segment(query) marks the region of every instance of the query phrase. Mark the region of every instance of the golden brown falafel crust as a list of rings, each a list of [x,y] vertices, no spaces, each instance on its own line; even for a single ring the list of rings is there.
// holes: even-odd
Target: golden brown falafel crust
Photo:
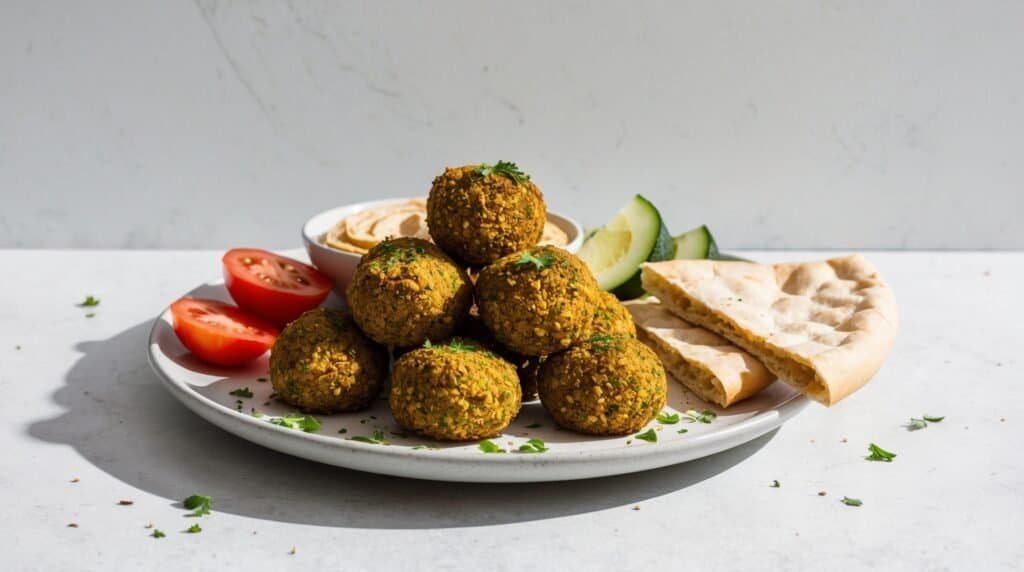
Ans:
[[[545,355],[564,350],[573,344],[589,337],[594,314],[595,299],[599,290],[596,282],[585,263],[570,253],[556,247],[546,246],[529,249],[504,257],[482,270],[477,281],[476,292],[481,318],[500,343],[517,353],[529,356]]]
[[[284,328],[273,347],[270,358],[270,376],[273,387],[280,399],[304,411],[327,413],[354,411],[366,408],[380,392],[387,370],[387,351],[364,336],[349,315],[339,311],[321,308],[308,311]]]
[[[418,238],[406,237],[382,241],[363,256],[346,291],[349,306],[357,323],[370,338],[379,343],[405,347],[419,346],[429,339],[436,340],[444,339],[451,335],[467,314],[472,303],[472,288],[464,269],[433,244]]]
[[[518,413],[521,401],[521,392],[515,367],[472,340],[454,339],[448,342],[414,350],[404,355],[394,363],[389,403],[396,422],[405,429],[427,437],[443,440],[461,441],[487,438],[499,435]]]
[[[629,337],[637,337],[636,328],[632,316],[627,308],[611,293],[601,290],[598,294],[592,330],[593,334],[603,334],[613,336],[623,335]]]
[[[623,435],[638,431],[652,419],[665,405],[667,398],[667,383],[664,369],[654,352],[635,339],[623,336],[596,335],[589,341],[576,346],[565,352],[548,357],[541,369],[538,381],[540,397],[543,405],[559,426],[582,433],[600,435]]]
[[[533,183],[528,181],[521,183],[500,174],[478,175],[474,172],[480,165],[469,165],[461,167],[446,168],[444,173],[434,179],[427,201],[427,221],[431,237],[445,251],[471,265],[489,264],[500,257],[534,245],[541,239],[546,218],[546,206],[539,188]]]

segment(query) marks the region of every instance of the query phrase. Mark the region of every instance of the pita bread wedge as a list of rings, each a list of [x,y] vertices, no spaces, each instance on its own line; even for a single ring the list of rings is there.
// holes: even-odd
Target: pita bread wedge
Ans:
[[[703,328],[691,325],[670,312],[654,298],[624,302],[636,322],[638,339],[653,349],[672,376],[701,399],[718,405],[724,408],[755,394],[774,381],[775,377],[755,358],[723,338]]]
[[[898,327],[898,312],[894,296],[873,265],[861,254],[816,262],[763,265],[751,263],[702,260],[678,260],[644,264],[642,272],[643,287],[657,296],[667,308],[687,321],[704,327],[726,338],[756,357],[777,376],[815,400],[827,405],[835,404],[867,383],[879,369],[893,346]]]

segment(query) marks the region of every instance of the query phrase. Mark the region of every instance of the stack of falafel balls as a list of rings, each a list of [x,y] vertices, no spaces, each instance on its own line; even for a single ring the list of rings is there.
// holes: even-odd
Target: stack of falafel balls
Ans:
[[[271,352],[271,381],[280,399],[305,411],[324,413],[349,412],[366,408],[381,393],[388,371],[388,346],[394,350],[389,401],[394,420],[405,430],[439,440],[463,441],[496,437],[516,418],[522,403],[538,397],[558,426],[593,435],[621,435],[638,431],[666,405],[666,373],[654,352],[636,340],[631,315],[614,296],[601,290],[585,263],[569,252],[553,246],[537,246],[547,216],[541,190],[526,176],[513,177],[474,165],[448,169],[434,180],[427,203],[431,242],[416,238],[388,238],[369,251],[361,260],[346,291],[350,313],[322,308],[308,312],[285,328]]]

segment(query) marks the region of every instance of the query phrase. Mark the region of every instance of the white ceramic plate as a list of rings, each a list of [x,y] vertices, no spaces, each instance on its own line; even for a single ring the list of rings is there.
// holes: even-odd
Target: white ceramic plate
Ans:
[[[630,473],[684,462],[726,450],[756,438],[777,427],[803,409],[809,401],[780,382],[726,412],[704,403],[670,378],[667,412],[712,409],[719,415],[711,424],[693,422],[662,425],[653,421],[647,426],[656,430],[657,442],[653,443],[631,437],[590,437],[558,429],[538,401],[524,404],[520,414],[502,436],[492,440],[508,452],[504,454],[483,454],[476,442],[455,444],[438,442],[404,434],[395,423],[383,397],[365,412],[316,417],[323,425],[315,434],[274,425],[266,419],[295,411],[271,399],[272,387],[268,379],[268,355],[241,369],[223,369],[200,362],[188,353],[174,334],[168,309],[155,320],[149,339],[149,356],[151,365],[170,392],[196,414],[232,434],[281,452],[333,465],[377,473],[423,479],[471,482],[528,482],[570,480]],[[190,291],[189,296],[231,301],[221,282],[213,282]],[[531,438],[541,438],[550,450],[537,454],[520,453],[517,448]],[[368,444],[350,439],[356,436],[370,436],[375,430],[383,431],[388,444]],[[254,394],[251,398],[236,397],[229,392],[246,387]],[[268,416],[259,418],[252,415],[253,408]],[[325,304],[339,305],[333,295]]]

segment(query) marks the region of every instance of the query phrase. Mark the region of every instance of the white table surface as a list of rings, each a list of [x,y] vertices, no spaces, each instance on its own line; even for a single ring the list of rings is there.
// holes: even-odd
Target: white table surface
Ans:
[[[746,446],[696,462],[640,474],[580,482],[503,486],[433,483],[364,474],[287,457],[235,438],[196,418],[161,388],[146,362],[146,340],[151,321],[166,304],[198,283],[219,276],[219,252],[0,251],[0,264],[6,271],[0,297],[0,452],[0,561],[4,570],[279,570],[283,568],[482,570],[787,569],[997,570],[1015,568],[1024,558],[1017,522],[1024,510],[1024,457],[1021,453],[1024,387],[1019,369],[1024,311],[1019,295],[1024,279],[1024,253],[870,253],[896,292],[902,312],[902,330],[892,357],[871,384],[833,409],[812,406],[781,429]],[[179,500],[197,491],[214,497],[214,515],[201,519],[203,533],[189,536]],[[873,441],[899,454],[892,464],[865,462],[866,445]],[[913,433],[901,427],[910,417],[927,413],[947,416],[945,421]],[[761,260],[818,257],[825,253],[751,253]],[[102,299],[95,309],[75,307],[87,293]],[[165,539],[150,538],[147,522],[168,533]],[[842,505],[844,494],[864,500],[861,508]]]

